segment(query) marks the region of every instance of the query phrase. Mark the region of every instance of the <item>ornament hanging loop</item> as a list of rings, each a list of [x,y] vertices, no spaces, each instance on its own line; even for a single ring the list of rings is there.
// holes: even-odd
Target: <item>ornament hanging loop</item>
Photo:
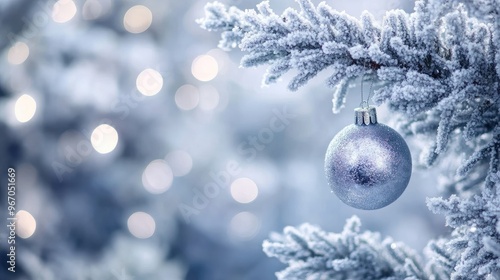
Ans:
[[[363,100],[362,102],[361,100],[360,107],[366,109],[370,107],[368,102],[367,100]]]
[[[364,71],[361,78],[361,100],[360,107],[355,109],[355,125],[368,125],[377,124],[377,118],[376,111],[375,107],[371,107],[369,103],[371,93],[373,85],[373,79],[370,79],[370,87],[367,99],[364,99],[364,82],[366,71]]]
[[[367,99],[365,101],[364,96],[364,81],[366,72],[363,72],[361,79],[361,100],[360,107],[363,108],[367,109],[370,108],[369,101],[373,86],[373,79],[370,79],[370,86]]]

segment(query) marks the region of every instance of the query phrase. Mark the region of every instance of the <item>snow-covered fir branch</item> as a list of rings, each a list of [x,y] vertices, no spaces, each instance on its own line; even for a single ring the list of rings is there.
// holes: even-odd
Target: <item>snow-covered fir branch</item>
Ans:
[[[380,234],[368,231],[360,232],[361,223],[358,217],[352,216],[346,223],[342,232],[338,234],[325,232],[314,226],[305,224],[297,228],[291,227],[285,227],[283,235],[275,234],[269,241],[265,241],[263,245],[265,253],[269,256],[278,258],[282,262],[290,266],[277,274],[278,279],[389,279],[427,279],[427,274],[418,255],[402,243],[396,243],[390,238],[381,239]]]
[[[468,14],[469,9],[480,15],[493,13],[498,16],[497,3],[484,8],[475,2],[464,4],[451,1],[416,1],[414,13],[395,10],[387,12],[382,24],[377,23],[367,11],[358,19],[333,9],[323,2],[315,6],[308,0],[298,0],[300,11],[288,8],[280,15],[275,14],[266,0],[257,6],[258,10],[240,10],[234,7],[227,8],[218,2],[207,4],[205,18],[199,20],[200,26],[211,31],[223,31],[219,46],[224,49],[238,48],[247,53],[242,59],[241,66],[248,67],[266,64],[270,65],[264,79],[265,84],[276,82],[283,74],[292,69],[298,72],[289,85],[290,90],[297,90],[322,70],[331,72],[327,84],[334,88],[333,109],[337,113],[344,104],[347,87],[350,81],[365,73],[378,81],[379,89],[375,91],[373,99],[378,104],[386,102],[392,109],[405,114],[407,133],[431,135],[435,139],[422,159],[423,163],[430,166],[447,148],[455,134],[460,133],[465,141],[473,143],[475,155],[459,169],[459,175],[465,176],[472,167],[488,162],[490,168],[483,174],[488,186],[492,186],[489,175],[498,169],[498,162],[493,159],[500,149],[500,69],[499,56],[500,40],[498,24],[498,17],[483,16],[489,20],[482,20]]]
[[[442,239],[430,242],[426,249],[426,259],[428,263],[424,266],[420,256],[402,243],[396,243],[389,237],[382,240],[379,233],[360,230],[361,223],[356,216],[348,219],[342,233],[327,233],[312,225],[305,224],[297,228],[286,227],[283,234],[274,234],[263,244],[264,252],[271,257],[275,257],[289,266],[284,270],[275,274],[280,279],[474,279],[500,279],[500,200],[490,193],[483,196],[477,196],[472,200],[461,200],[456,196],[446,200],[435,198],[429,200],[428,205],[434,212],[447,214],[447,225],[455,229],[450,240]]]
[[[493,279],[500,279],[500,198],[497,194],[500,190],[500,172],[491,177],[496,183],[496,189],[492,190],[486,189],[481,195],[477,195],[469,199],[461,199],[457,196],[453,196],[448,199],[436,198],[428,199],[428,206],[435,213],[445,214],[447,226],[453,227],[454,231],[449,241],[444,243],[440,246],[434,247],[432,250],[438,261],[442,267],[451,267],[449,271],[453,279],[485,279],[490,276]]]

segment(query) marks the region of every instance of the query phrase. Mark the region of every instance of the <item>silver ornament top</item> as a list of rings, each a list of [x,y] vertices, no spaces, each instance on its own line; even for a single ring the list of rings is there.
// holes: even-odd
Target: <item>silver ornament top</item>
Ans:
[[[367,125],[376,124],[377,122],[376,110],[375,107],[369,106],[365,108],[360,107],[355,109],[355,124],[358,125]]]

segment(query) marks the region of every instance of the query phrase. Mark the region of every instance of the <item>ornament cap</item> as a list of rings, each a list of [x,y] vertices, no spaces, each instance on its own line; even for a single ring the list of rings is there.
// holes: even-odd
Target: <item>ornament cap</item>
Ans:
[[[370,107],[362,108],[364,107],[356,108],[355,111],[355,124],[358,125],[367,125],[376,124],[377,122],[377,118],[376,111],[375,107],[369,106]]]

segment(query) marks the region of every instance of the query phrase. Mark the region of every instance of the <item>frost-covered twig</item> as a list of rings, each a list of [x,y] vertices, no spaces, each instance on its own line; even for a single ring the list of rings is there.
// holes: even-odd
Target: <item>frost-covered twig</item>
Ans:
[[[426,273],[417,254],[401,243],[394,243],[391,238],[381,239],[380,234],[368,231],[360,232],[360,219],[354,216],[348,220],[341,234],[327,233],[318,228],[308,224],[304,224],[298,228],[286,227],[282,236],[277,234],[270,240],[264,242],[263,246],[267,256],[277,257],[280,261],[289,265],[287,269],[277,273],[278,279],[394,279],[427,279]]]
[[[490,275],[495,279],[500,279],[500,198],[497,194],[500,189],[500,172],[493,175],[491,179],[497,182],[496,191],[490,190],[485,190],[481,195],[477,195],[469,199],[461,199],[454,195],[450,199],[434,198],[428,200],[429,207],[433,212],[446,215],[446,225],[455,229],[449,241],[443,243],[441,248],[436,247],[432,250],[438,259],[446,259],[453,260],[451,277],[455,279],[484,279]]]

